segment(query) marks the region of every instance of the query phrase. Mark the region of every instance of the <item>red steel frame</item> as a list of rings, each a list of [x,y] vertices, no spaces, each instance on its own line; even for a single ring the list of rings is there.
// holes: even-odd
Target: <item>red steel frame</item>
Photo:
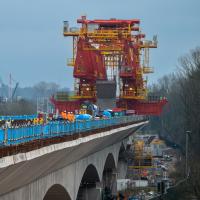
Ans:
[[[58,109],[61,113],[62,110],[73,111],[79,109],[81,104],[86,100],[95,103],[96,101],[96,80],[107,80],[107,74],[105,60],[107,55],[120,58],[119,61],[118,70],[120,81],[120,95],[117,101],[117,107],[129,110],[135,110],[136,114],[151,115],[160,115],[164,106],[167,102],[166,98],[155,101],[150,101],[146,100],[146,83],[144,80],[143,75],[145,72],[144,68],[150,71],[149,66],[142,66],[141,61],[141,50],[147,48],[156,48],[158,44],[154,41],[144,42],[145,35],[141,33],[139,26],[140,20],[136,19],[126,20],[119,20],[115,19],[105,20],[87,20],[85,16],[81,16],[83,17],[76,22],[82,24],[81,28],[75,31],[69,30],[68,27],[64,27],[64,36],[72,36],[75,43],[73,43],[73,61],[74,69],[73,76],[78,80],[78,84],[76,85],[75,92],[74,101],[58,101],[53,98],[51,100],[57,110]],[[88,29],[90,25],[97,26],[92,30]]]

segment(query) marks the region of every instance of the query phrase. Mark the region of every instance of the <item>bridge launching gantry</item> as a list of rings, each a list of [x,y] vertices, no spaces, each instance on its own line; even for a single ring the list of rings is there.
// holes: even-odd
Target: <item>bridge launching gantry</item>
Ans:
[[[80,105],[85,101],[89,101],[93,103],[97,103],[97,94],[96,85],[97,81],[101,81],[112,80],[116,81],[118,96],[116,102],[116,107],[128,110],[134,110],[136,114],[158,115],[161,114],[163,106],[168,102],[165,98],[159,98],[151,100],[147,100],[147,79],[143,76],[146,74],[153,73],[153,69],[149,64],[149,48],[157,48],[157,38],[155,35],[152,41],[148,40],[145,40],[145,34],[142,33],[140,27],[140,20],[136,19],[125,20],[117,19],[101,20],[103,19],[89,20],[83,15],[76,23],[81,24],[80,28],[69,27],[68,21],[64,21],[64,37],[73,37],[73,53],[72,58],[68,59],[67,66],[74,66],[73,73],[75,84],[74,89],[75,93],[70,101],[60,102],[53,99],[52,101],[58,110],[70,110],[79,109]]]

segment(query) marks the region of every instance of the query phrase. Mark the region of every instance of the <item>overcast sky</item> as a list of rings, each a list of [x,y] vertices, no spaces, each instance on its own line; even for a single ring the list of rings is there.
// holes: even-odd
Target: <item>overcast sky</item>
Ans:
[[[76,26],[76,19],[85,13],[89,19],[101,18],[105,19],[110,18],[115,18],[128,19],[137,18],[141,19],[141,26],[143,31],[150,40],[154,34],[158,34],[159,48],[151,50],[151,64],[155,69],[155,73],[149,76],[150,83],[155,81],[163,75],[176,71],[177,61],[180,56],[188,52],[192,49],[200,45],[200,0],[104,0],[10,0],[0,0],[0,76],[4,83],[8,83],[8,79],[9,73],[12,73],[13,78],[20,82],[21,86],[30,86],[40,81],[55,82],[62,86],[72,88],[73,84],[72,72],[72,68],[66,66],[66,59],[72,57],[71,47],[72,45],[72,39],[63,37],[62,33],[63,21],[68,20],[71,26]]]

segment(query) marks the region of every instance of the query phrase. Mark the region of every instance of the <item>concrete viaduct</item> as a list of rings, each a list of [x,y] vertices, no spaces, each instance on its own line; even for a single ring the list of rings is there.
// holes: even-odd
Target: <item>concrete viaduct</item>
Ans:
[[[145,125],[149,121],[146,121],[124,127],[118,128],[79,139],[75,141],[61,143],[52,145],[36,150],[18,155],[11,156],[0,159],[0,200],[87,200],[100,200],[101,189],[106,186],[110,187],[115,194],[116,190],[116,178],[124,178],[125,175],[126,163],[123,158],[123,154],[126,150],[127,143],[133,133],[138,129]]]

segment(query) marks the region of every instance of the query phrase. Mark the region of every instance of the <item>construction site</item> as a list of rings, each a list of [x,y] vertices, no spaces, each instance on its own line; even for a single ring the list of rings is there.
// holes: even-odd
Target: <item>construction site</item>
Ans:
[[[121,191],[132,199],[153,199],[159,196],[162,192],[165,193],[174,183],[174,179],[170,178],[170,174],[175,171],[176,155],[171,153],[175,151],[171,148],[167,147],[164,141],[158,138],[158,135],[152,135],[144,134],[144,132],[138,132],[135,136],[131,138],[129,149],[129,155],[127,156],[128,168],[126,176],[126,179],[118,179],[118,190]],[[160,187],[162,183],[162,188]]]
[[[74,27],[70,28],[68,21],[64,21],[63,35],[66,37],[72,37],[73,43],[72,47],[73,57],[67,60],[67,65],[73,67],[74,87],[74,95],[70,97],[64,93],[54,96],[51,100],[55,107],[59,112],[63,110],[72,111],[79,110],[81,105],[86,101],[97,104],[102,109],[109,108],[118,108],[131,111],[135,114],[146,115],[160,115],[163,107],[167,102],[166,97],[157,97],[159,96],[148,97],[147,90],[147,78],[143,75],[153,73],[153,69],[149,63],[149,48],[157,48],[157,39],[155,35],[153,41],[149,40],[145,40],[145,34],[141,33],[140,26],[140,20],[136,19],[128,20],[115,19],[103,20],[88,20],[85,15],[76,21],[81,27]]]
[[[162,53],[162,46],[165,42],[162,36],[158,37],[152,32],[164,24],[168,27],[166,21],[158,20],[158,16],[163,16],[157,9],[145,17],[137,12],[137,8],[133,8],[135,15],[121,14],[122,8],[118,9],[118,14],[105,6],[98,4],[102,14],[92,15],[91,19],[85,13],[76,18],[75,11],[82,13],[77,5],[72,16],[71,6],[66,16],[58,13],[62,5],[54,5],[54,18],[45,19],[46,15],[39,16],[37,32],[34,24],[30,25],[36,16],[29,9],[30,17],[23,34],[27,44],[33,42],[30,50],[16,41],[16,46],[21,46],[22,52],[21,63],[17,65],[20,75],[6,65],[2,58],[2,66],[6,66],[7,70],[3,69],[0,78],[0,200],[126,200],[166,200],[179,187],[183,186],[194,192],[187,196],[197,197],[198,190],[192,189],[191,184],[195,189],[194,173],[196,165],[192,166],[197,160],[193,151],[189,151],[192,145],[196,145],[198,131],[196,125],[191,126],[190,115],[190,107],[184,107],[189,102],[188,95],[193,90],[188,90],[190,85],[197,86],[191,82],[197,79],[194,74],[197,54],[193,52],[191,56],[195,62],[189,62],[189,57],[181,58],[180,62],[184,69],[178,75],[172,74],[159,79],[157,84],[150,79],[154,72],[159,77],[163,71],[154,66],[161,60],[166,71],[176,48],[170,46],[169,57]],[[54,36],[53,31],[58,25],[58,18],[61,25]],[[52,24],[47,31],[45,23],[50,20]],[[147,20],[149,16],[158,12],[157,16]],[[194,105],[198,104],[195,98],[191,95]],[[102,15],[104,8],[110,15]],[[145,8],[148,3],[143,7],[148,12],[153,10]],[[167,45],[177,43],[172,40]],[[194,131],[196,139],[191,139]],[[44,29],[43,35],[37,34]],[[29,86],[23,83],[30,83],[29,78],[32,82]],[[157,50],[161,42],[161,51]],[[20,68],[20,64],[28,68]],[[45,5],[46,9],[50,12],[49,7]],[[30,79],[30,73],[35,79]],[[30,66],[25,62],[29,60]],[[13,44],[13,38],[9,37]],[[11,59],[5,59],[9,63]],[[183,137],[182,131],[186,133]]]
[[[88,137],[106,131],[140,122],[146,122],[149,116],[160,116],[167,101],[165,97],[148,95],[146,75],[154,72],[153,67],[150,67],[149,56],[149,50],[152,48],[157,48],[158,41],[155,35],[152,40],[145,40],[145,34],[141,32],[140,25],[140,20],[136,19],[123,20],[114,18],[105,20],[106,19],[88,20],[85,15],[76,21],[81,25],[80,28],[70,27],[68,21],[64,21],[63,33],[64,37],[72,37],[72,47],[73,57],[67,60],[67,65],[73,67],[74,89],[71,93],[63,91],[53,94],[49,99],[51,109],[48,109],[48,103],[45,104],[44,99],[37,99],[37,114],[20,116],[1,116],[1,143],[0,154],[1,158],[31,151],[46,147],[50,145],[68,141],[78,140],[81,137]],[[128,168],[124,171],[126,179],[121,179],[117,178],[117,187],[115,188],[105,185],[103,189],[103,199],[123,199],[127,199],[132,195],[139,195],[137,188],[144,188],[153,187],[153,191],[149,191],[155,193],[158,182],[163,176],[162,169],[155,165],[155,156],[164,156],[156,151],[162,151],[156,146],[160,145],[160,140],[155,141],[153,136],[144,138],[140,136],[134,138],[129,148],[133,158],[125,157],[121,158],[127,160]],[[12,103],[19,84],[17,81],[13,90],[12,86],[13,80],[10,73],[8,102]],[[134,192],[135,193],[127,193],[126,190]],[[47,109],[43,112],[44,104]],[[153,173],[153,168],[158,174]],[[111,182],[112,185],[116,182]]]

